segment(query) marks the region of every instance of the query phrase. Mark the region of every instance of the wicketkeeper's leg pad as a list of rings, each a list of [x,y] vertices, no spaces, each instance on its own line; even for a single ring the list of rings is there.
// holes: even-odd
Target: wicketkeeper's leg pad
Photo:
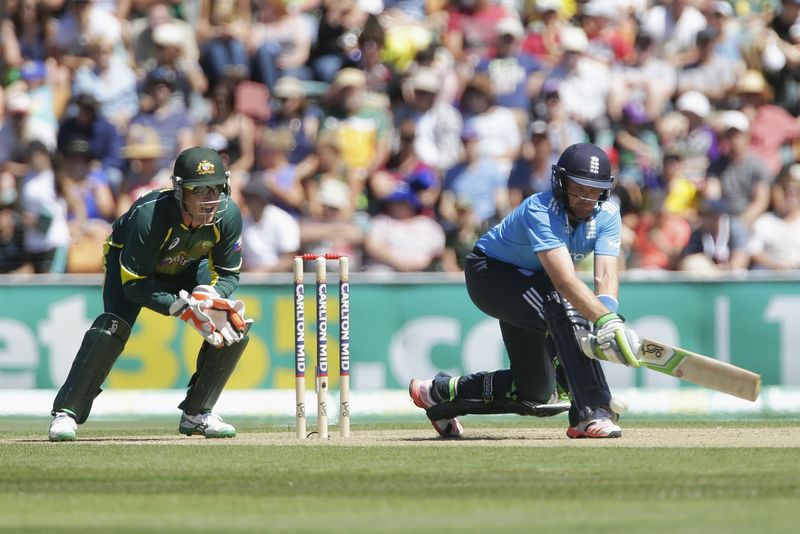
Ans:
[[[218,348],[204,341],[198,354],[197,369],[190,380],[186,397],[178,406],[181,410],[192,415],[211,412],[236,367],[249,341],[249,336],[245,335],[241,340]]]
[[[110,313],[104,313],[97,317],[90,328],[85,334],[80,348],[72,364],[68,377],[56,396],[53,406],[53,413],[61,411],[71,414],[79,424],[84,423],[88,417],[94,400],[102,391],[100,387],[106,378],[117,359],[122,352],[131,332],[131,326],[120,317]]]
[[[566,300],[555,291],[551,291],[544,300],[543,311],[550,335],[551,347],[555,352],[560,369],[558,374],[562,373],[566,380],[573,406],[570,410],[570,423],[574,425],[590,416],[597,407],[609,405],[611,394],[602,368],[598,362],[585,356],[578,341],[579,337],[591,331],[591,324]]]

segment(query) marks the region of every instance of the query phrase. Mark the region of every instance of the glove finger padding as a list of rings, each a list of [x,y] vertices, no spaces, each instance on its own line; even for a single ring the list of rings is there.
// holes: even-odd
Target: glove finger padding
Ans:
[[[212,309],[223,311],[227,314],[227,320],[238,332],[243,334],[245,332],[246,324],[244,312],[245,312],[245,306],[243,301],[217,298],[212,300]]]
[[[598,319],[595,325],[595,336],[594,353],[596,358],[633,367],[639,367],[640,363],[636,356],[640,343],[637,335],[625,325],[623,318],[614,313],[609,313]]]
[[[201,334],[207,342],[217,347],[221,347],[224,343],[224,339],[215,326],[212,319],[207,311],[210,307],[210,301],[197,300],[193,295],[189,295],[185,290],[181,290],[176,300],[170,307],[169,311],[171,315],[176,316],[191,326]]]

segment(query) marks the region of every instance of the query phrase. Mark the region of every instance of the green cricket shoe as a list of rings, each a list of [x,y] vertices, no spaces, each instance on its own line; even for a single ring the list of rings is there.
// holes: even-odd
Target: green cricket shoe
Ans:
[[[64,412],[57,412],[54,416],[49,429],[49,441],[53,442],[70,441],[74,441],[76,438],[77,423],[70,415]]]
[[[232,438],[236,436],[236,428],[225,422],[217,414],[209,413],[191,415],[183,412],[179,426],[179,433],[190,436],[196,434],[202,435],[207,438]]]

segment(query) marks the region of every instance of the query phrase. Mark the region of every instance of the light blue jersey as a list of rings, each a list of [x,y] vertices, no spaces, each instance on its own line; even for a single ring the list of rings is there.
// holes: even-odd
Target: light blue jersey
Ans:
[[[581,261],[591,253],[598,255],[619,256],[620,249],[621,219],[618,206],[612,201],[604,202],[593,218],[586,222],[581,222],[573,229],[569,224],[567,214],[562,204],[554,199],[552,191],[546,191],[528,197],[511,213],[498,224],[483,235],[475,245],[489,257],[537,272],[544,269],[536,253],[543,251],[563,247],[568,249],[574,263]]]

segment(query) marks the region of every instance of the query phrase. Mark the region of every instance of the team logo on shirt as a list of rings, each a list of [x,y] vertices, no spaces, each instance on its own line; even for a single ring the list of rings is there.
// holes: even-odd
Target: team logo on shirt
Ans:
[[[586,223],[585,230],[585,238],[588,240],[596,238],[596,221],[593,219]]]
[[[179,237],[175,237],[169,245],[167,250],[171,250],[177,246],[180,241],[180,239]]]
[[[599,172],[599,158],[596,156],[591,156],[590,159],[589,166],[590,164],[589,172],[594,174],[598,174]]]
[[[215,165],[207,160],[201,160],[198,164],[196,172],[199,175],[204,175],[211,174],[215,173]]]

